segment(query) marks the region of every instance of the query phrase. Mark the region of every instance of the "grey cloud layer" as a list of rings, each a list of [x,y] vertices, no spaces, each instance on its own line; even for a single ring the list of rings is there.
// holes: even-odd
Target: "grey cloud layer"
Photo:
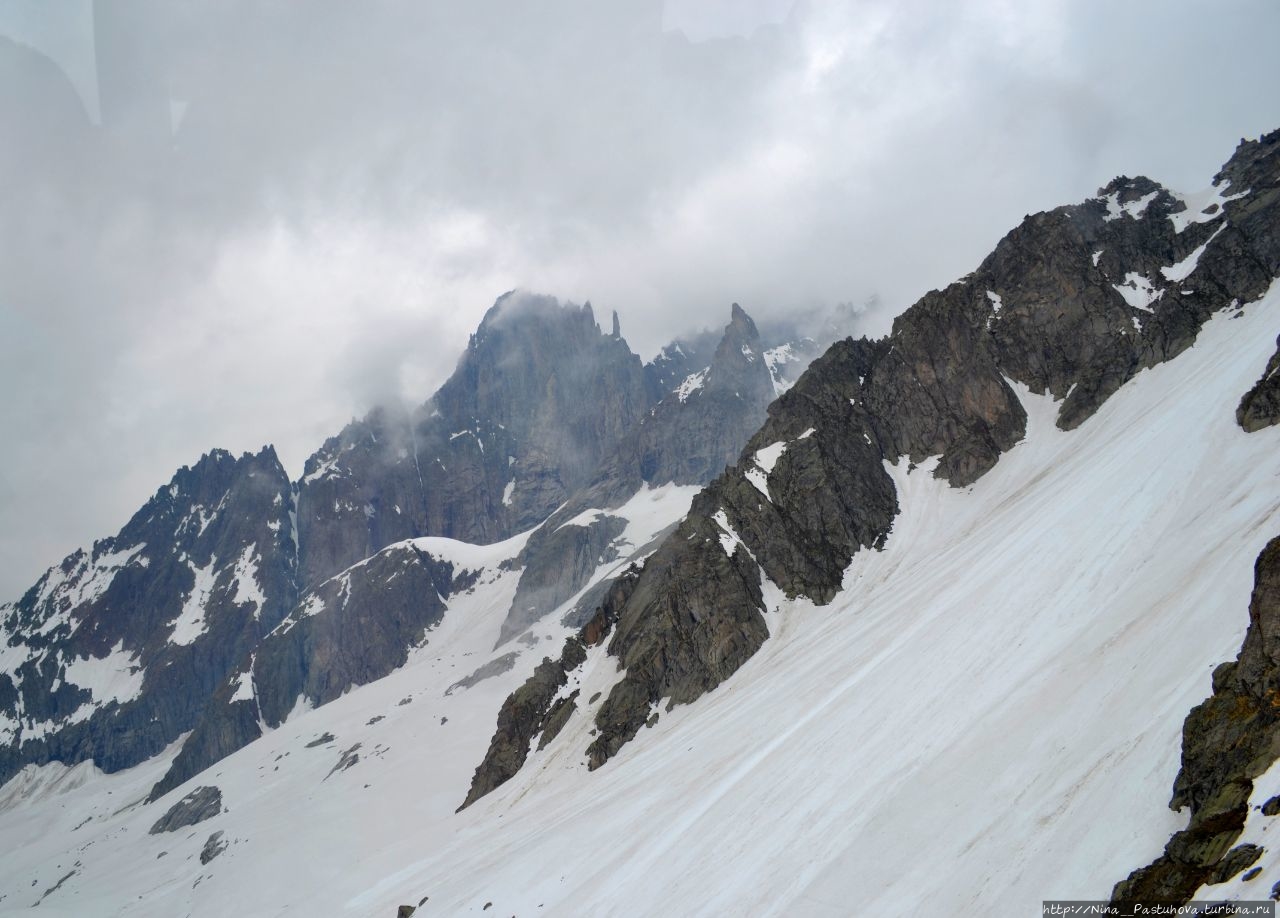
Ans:
[[[1116,173],[1144,172],[1175,187],[1202,187],[1239,138],[1280,126],[1280,65],[1269,44],[1280,22],[1273,2],[810,3],[748,37],[693,42],[663,25],[740,33],[743,15],[777,19],[780,3],[671,5],[561,0],[545,5],[488,0],[464,3],[99,3],[97,29],[62,23],[76,35],[97,34],[103,126],[94,125],[72,82],[46,57],[0,38],[0,194],[0,358],[7,394],[0,411],[8,442],[0,468],[0,593],[10,597],[73,547],[114,530],[173,469],[215,445],[239,451],[274,441],[294,473],[322,438],[381,398],[419,400],[446,376],[479,317],[499,293],[517,285],[619,311],[627,339],[644,354],[691,327],[722,324],[732,299],[764,321],[878,296],[885,309],[863,320],[872,333],[921,293],[968,271],[1024,213],[1083,198]],[[42,5],[18,4],[8,13],[12,34],[34,41]]]

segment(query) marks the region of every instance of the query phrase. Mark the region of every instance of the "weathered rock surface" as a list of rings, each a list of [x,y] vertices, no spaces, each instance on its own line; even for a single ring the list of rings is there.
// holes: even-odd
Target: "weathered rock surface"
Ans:
[[[516,561],[523,569],[512,604],[497,641],[500,646],[523,632],[530,626],[571,598],[585,585],[600,565],[619,558],[615,542],[626,528],[626,520],[600,511],[584,520],[580,516],[560,523],[560,513],[532,535]]]
[[[220,814],[222,810],[222,798],[220,789],[215,786],[201,786],[196,788],[171,807],[149,830],[149,835],[175,831],[201,822]]]
[[[1024,433],[1025,416],[1010,381],[1060,397],[1059,426],[1078,426],[1137,371],[1185,350],[1214,311],[1256,299],[1280,271],[1280,131],[1241,145],[1216,179],[1222,200],[1199,214],[1148,178],[1118,178],[1086,203],[1027,217],[969,277],[926,296],[899,317],[887,339],[838,341],[789,390],[752,320],[735,305],[723,336],[689,339],[643,368],[615,327],[603,333],[589,310],[521,294],[506,295],[489,311],[450,380],[422,407],[406,414],[378,409],[324,444],[293,489],[271,449],[237,459],[217,451],[174,477],[117,536],[69,557],[17,601],[0,607],[6,661],[0,675],[0,783],[27,763],[92,759],[109,772],[142,761],[190,729],[191,735],[156,794],[176,785],[281,721],[300,699],[319,705],[402,664],[468,575],[400,540],[429,533],[486,543],[545,522],[520,559],[524,572],[504,640],[579,592],[616,546],[620,523],[608,514],[646,483],[706,483],[689,516],[655,551],[639,576],[600,586],[579,603],[582,621],[597,600],[612,605],[610,652],[627,672],[599,709],[591,765],[602,764],[646,722],[655,702],[688,703],[729,677],[765,640],[761,584],[765,576],[788,595],[830,601],[853,554],[889,539],[898,502],[884,464],[938,457],[936,475],[961,488],[983,476]],[[1240,406],[1242,427],[1275,423],[1276,357]],[[577,702],[557,699],[546,709],[527,704],[512,735],[544,736],[571,717]]]
[[[42,577],[18,602],[0,606],[0,638],[7,652],[0,674],[0,783],[28,763],[94,761],[103,771],[115,771],[148,759],[191,728],[211,695],[240,659],[281,620],[295,600],[289,480],[271,447],[236,458],[215,450],[190,468],[184,467],[114,536],[72,554]]]
[[[1253,782],[1280,757],[1280,537],[1266,545],[1255,563],[1255,582],[1249,608],[1249,625],[1237,660],[1220,665],[1213,675],[1213,695],[1190,712],[1183,726],[1182,766],[1175,781],[1171,809],[1190,808],[1190,824],[1171,838],[1160,858],[1117,884],[1113,892],[1114,904],[1185,904],[1202,884],[1223,882],[1254,863],[1262,851],[1249,844],[1232,848],[1245,825]]]
[[[164,778],[151,790],[151,801],[260,736],[263,724],[272,728],[282,723],[301,699],[317,707],[342,695],[347,689],[379,679],[404,664],[411,649],[424,643],[428,630],[442,619],[448,597],[471,586],[479,572],[455,569],[453,562],[437,559],[411,541],[394,545],[323,583],[303,597],[280,625],[274,629],[219,687]]]
[[[228,843],[222,840],[223,831],[219,830],[214,832],[209,836],[204,845],[200,854],[200,863],[205,866],[227,849]]]
[[[1140,367],[1171,358],[1188,346],[1212,311],[1262,295],[1277,270],[1275,185],[1280,174],[1280,131],[1239,149],[1218,180],[1264,190],[1267,205],[1248,204],[1255,191],[1227,203],[1216,217],[1183,225],[1170,218],[1186,205],[1148,179],[1117,179],[1090,202],[1030,217],[1001,241],[976,272],[942,291],[931,292],[897,318],[887,339],[838,342],[771,406],[765,426],[750,440],[739,462],[699,494],[687,519],[646,565],[608,647],[626,673],[597,713],[598,736],[587,752],[590,765],[599,766],[635,734],[655,702],[688,703],[729,677],[765,640],[759,585],[762,574],[791,596],[803,594],[822,604],[834,598],[854,551],[880,546],[890,534],[897,500],[883,463],[940,457],[934,474],[961,488],[984,474],[1025,432],[1025,412],[1006,379],[1061,397],[1059,427],[1076,427]],[[1142,301],[1116,285],[1136,275],[1176,282]]]
[[[752,433],[759,428],[778,390],[765,357],[766,350],[753,320],[736,303],[731,305],[731,315],[709,364],[688,375],[643,418],[602,462],[595,479],[560,512],[573,514],[588,507],[616,507],[645,484],[707,484],[733,462]]]
[[[534,525],[598,474],[601,457],[612,454],[681,368],[715,356],[711,346],[688,342],[645,370],[615,328],[605,335],[588,307],[564,307],[550,298],[511,293],[490,309],[449,382],[421,409],[405,416],[383,408],[350,425],[309,460],[303,479],[292,488],[272,448],[238,460],[219,450],[179,473],[115,536],[67,558],[16,602],[0,606],[0,638],[11,651],[0,674],[0,783],[27,763],[91,759],[109,772],[145,760],[186,731],[193,731],[165,786],[243,745],[295,704],[299,695],[319,705],[346,688],[389,673],[437,614],[408,593],[425,574],[382,589],[401,564],[378,553],[404,537],[432,532],[485,542]],[[573,526],[548,528],[521,562],[527,567],[504,639],[575,594],[613,549],[622,521],[600,516]],[[763,413],[767,397],[754,397],[751,421],[735,420],[743,441]],[[292,625],[263,642],[295,605],[296,634],[283,641]],[[743,352],[716,363],[726,385]],[[763,392],[768,373],[756,373],[742,389]],[[744,313],[730,327],[740,337],[754,333]],[[741,445],[723,446],[724,462]]]
[[[510,778],[524,763],[532,740],[542,729],[557,692],[567,681],[566,673],[585,661],[585,648],[579,640],[569,639],[558,661],[547,657],[536,668],[529,680],[506,700],[499,712],[497,729],[484,760],[473,779],[471,790],[459,809],[464,808]]]
[[[688,377],[707,368],[710,364],[722,336],[711,330],[706,330],[697,334],[679,338],[664,347],[654,359],[645,365],[644,372],[651,405],[656,404],[677,388]]]
[[[350,425],[308,460],[298,496],[301,585],[310,587],[398,540],[427,535],[447,536],[474,543],[492,543],[538,524],[587,481],[601,459],[650,407],[642,364],[619,334],[604,334],[597,325],[590,307],[563,306],[551,298],[512,292],[499,299],[484,318],[452,376],[426,404],[408,415],[381,409]]]
[[[630,595],[638,578],[638,571],[633,568],[614,582],[595,616],[580,632],[567,639],[559,659],[545,658],[524,685],[507,698],[499,712],[497,729],[484,758],[477,768],[469,791],[459,810],[465,808],[514,776],[526,760],[533,739],[543,734],[538,749],[543,748],[563,727],[576,707],[577,692],[558,698],[561,689],[568,683],[569,673],[585,661],[587,649],[601,643],[612,628],[618,612]]]
[[[515,652],[510,652],[493,659],[482,665],[470,674],[447,687],[444,694],[449,695],[457,689],[467,689],[485,680],[508,672],[512,669],[519,654]]]
[[[807,360],[802,341],[781,345],[793,359],[771,363],[754,321],[736,303],[708,364],[685,376],[623,438],[603,460],[592,481],[563,504],[531,538],[516,563],[525,569],[498,642],[500,646],[564,603],[585,586],[599,565],[619,557],[613,542],[625,529],[625,521],[593,508],[616,509],[644,486],[706,484],[736,459],[743,446],[766,417],[767,407],[786,382],[785,375],[774,376],[773,369],[789,370]],[[676,343],[659,355],[669,371],[680,359],[685,367],[693,366],[694,345],[685,351]]]
[[[1280,422],[1280,339],[1277,339],[1277,351],[1270,359],[1260,379],[1243,397],[1237,411],[1237,422],[1247,432],[1254,432]]]

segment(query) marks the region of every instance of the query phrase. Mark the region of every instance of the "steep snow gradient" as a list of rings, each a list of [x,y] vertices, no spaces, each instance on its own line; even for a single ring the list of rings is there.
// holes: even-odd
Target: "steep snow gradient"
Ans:
[[[618,680],[614,661],[595,648],[571,684],[586,707],[515,778],[459,815],[454,812],[488,743],[498,706],[541,656],[558,652],[562,628],[543,624],[515,668],[445,697],[443,689],[485,663],[515,584],[511,575],[454,603],[429,644],[398,673],[306,712],[149,807],[136,803],[163,760],[112,777],[51,766],[26,771],[0,800],[0,908],[26,909],[70,870],[76,873],[42,902],[40,914],[386,916],[429,895],[423,914],[548,915],[796,915],[1037,914],[1042,898],[1101,898],[1133,867],[1150,861],[1186,819],[1165,807],[1177,766],[1182,718],[1208,693],[1212,666],[1235,655],[1245,629],[1254,556],[1280,528],[1279,427],[1245,435],[1233,422],[1236,404],[1264,367],[1280,327],[1280,288],[1236,317],[1229,311],[1211,320],[1190,352],[1139,375],[1074,432],[1056,430],[1052,400],[1018,389],[1029,414],[1028,437],[968,490],[951,490],[919,468],[892,467],[903,509],[885,551],[855,556],[839,598],[827,608],[788,600],[766,583],[771,640],[729,681],[697,703],[668,712],[598,772],[585,771],[592,696]],[[145,829],[196,784],[218,784],[229,811],[187,831],[151,837]],[[209,833],[220,830],[231,845],[206,867],[196,857]],[[331,773],[342,753],[359,742],[357,765]],[[305,746],[328,731],[334,741]]]

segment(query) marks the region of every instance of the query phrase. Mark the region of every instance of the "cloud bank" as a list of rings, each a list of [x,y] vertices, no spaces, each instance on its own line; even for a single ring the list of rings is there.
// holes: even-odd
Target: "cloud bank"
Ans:
[[[0,179],[0,365],[7,397],[0,406],[7,442],[0,469],[0,595],[11,599],[68,550],[115,530],[176,468],[215,446],[241,451],[273,441],[293,474],[323,438],[380,400],[420,401],[450,373],[469,333],[498,294],[517,285],[618,312],[631,345],[647,357],[676,334],[724,323],[731,300],[764,321],[876,300],[854,333],[882,333],[895,312],[972,268],[1024,214],[1084,198],[1117,173],[1145,173],[1179,190],[1202,188],[1239,139],[1280,126],[1280,61],[1270,48],[1280,11],[1270,0],[1103,2],[702,2],[601,2],[279,3],[15,3],[0,11]]]

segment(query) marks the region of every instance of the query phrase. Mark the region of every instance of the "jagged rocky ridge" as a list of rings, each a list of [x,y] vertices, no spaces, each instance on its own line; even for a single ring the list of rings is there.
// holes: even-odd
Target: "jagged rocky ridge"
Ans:
[[[1213,694],[1187,716],[1183,729],[1182,761],[1169,806],[1176,810],[1191,809],[1188,827],[1172,836],[1160,858],[1116,884],[1111,901],[1131,914],[1134,906],[1182,905],[1190,901],[1201,886],[1220,884],[1247,869],[1263,852],[1256,845],[1235,845],[1247,820],[1253,784],[1280,756],[1280,537],[1267,544],[1256,561],[1247,633],[1236,661],[1221,664],[1213,673]]]
[[[630,351],[617,328],[605,335],[597,326],[590,306],[563,308],[553,298],[505,294],[485,316],[452,376],[430,400],[407,416],[379,408],[331,439],[307,462],[298,497],[301,586],[310,587],[397,541],[435,534],[474,543],[493,543],[538,524],[587,480],[601,457],[648,409],[648,391],[640,359]]]
[[[342,695],[347,689],[379,679],[405,663],[410,650],[424,643],[428,630],[440,622],[450,597],[473,587],[480,571],[461,569],[449,560],[438,559],[412,541],[394,545],[341,573],[309,592],[281,624],[269,633],[216,691],[165,776],[153,787],[149,799],[155,799],[285,721],[296,705],[320,706]]]
[[[568,681],[568,674],[583,663],[588,649],[599,645],[609,634],[617,620],[618,612],[631,596],[639,576],[638,568],[633,566],[611,582],[595,614],[579,633],[567,639],[559,659],[544,658],[524,685],[506,699],[499,712],[497,729],[483,761],[459,810],[465,808],[515,775],[523,765],[537,737],[539,750],[553,740],[577,708],[578,692],[561,693]]]
[[[1195,211],[1145,179],[1116,180],[1093,202],[1028,218],[971,277],[916,304],[886,340],[838,342],[807,378],[784,395],[738,462],[702,495],[677,535],[635,553],[650,558],[618,615],[608,650],[629,662],[627,676],[596,714],[600,728],[590,761],[602,763],[634,734],[656,700],[691,701],[729,676],[763,642],[761,572],[788,594],[830,599],[853,552],[886,539],[897,504],[882,464],[885,458],[941,456],[937,474],[960,486],[981,476],[1021,434],[1020,406],[1003,380],[1006,376],[1065,396],[1060,425],[1073,427],[1137,369],[1184,349],[1215,305],[1251,299],[1276,271],[1274,134],[1239,149],[1219,178],[1218,201]],[[7,773],[28,762],[93,760],[110,771],[149,756],[187,729],[193,730],[168,787],[250,740],[299,703],[317,704],[396,668],[441,612],[383,587],[396,575],[439,585],[420,569],[446,559],[409,557],[401,540],[356,561],[369,576],[360,606],[348,606],[342,574],[309,581],[294,562],[361,543],[356,555],[396,533],[390,517],[373,505],[396,507],[409,456],[389,449],[398,429],[384,410],[353,426],[314,457],[304,481],[290,489],[286,475],[273,472],[272,508],[234,511],[257,519],[279,551],[263,565],[282,575],[259,616],[206,673],[166,664],[170,677],[139,667],[143,654],[124,630],[161,632],[152,655],[171,654],[168,610],[131,617],[95,611],[153,588],[190,609],[190,623],[220,620],[220,602],[240,610],[249,584],[277,574],[240,575],[223,563],[244,541],[211,550],[213,587],[196,590],[194,567],[155,565],[148,551],[122,564],[116,553],[137,547],[122,534],[68,567],[4,610],[6,642],[0,694],[14,739],[2,760]],[[546,330],[474,341],[453,377],[455,406],[498,400],[497,370],[510,347],[571,338],[620,362],[604,371],[619,393],[640,391],[641,407],[631,427],[599,419],[600,459],[592,469],[530,477],[564,493],[566,478],[585,482],[543,529],[564,526],[567,509],[602,510],[645,484],[712,476],[718,462],[674,455],[644,465],[624,442],[647,424],[697,429],[707,419],[691,417],[718,379],[711,367],[691,372],[655,406],[651,400],[659,372],[632,374],[638,364],[616,328],[606,336],[593,323],[576,338]],[[473,429],[450,432],[445,449],[474,440],[448,487],[483,481],[486,507],[519,490],[513,476],[489,483],[479,446],[508,436],[498,408],[487,415],[499,431],[484,441],[480,411],[469,416]],[[76,624],[108,617],[122,639],[70,657],[34,633],[55,613],[37,611],[67,581],[54,606],[79,641],[110,628]],[[554,568],[556,557],[606,558],[616,541],[605,511],[589,521],[586,545],[562,544],[535,565],[532,553],[519,562],[523,573]],[[492,335],[506,320],[583,325],[582,312],[507,298],[485,317]],[[736,363],[760,411],[772,392],[741,346],[754,332],[735,311],[724,340],[739,334],[739,348],[718,347],[716,358]],[[107,714],[38,700],[88,676],[76,660],[111,677],[92,698]],[[347,654],[334,654],[335,635],[351,635],[350,623],[382,622],[384,601],[392,623],[384,640],[350,640]],[[554,385],[533,411],[553,426],[564,420]],[[223,500],[214,495],[188,510],[211,540],[219,528],[203,518]],[[590,619],[608,582],[578,602],[574,621]],[[536,380],[553,362],[521,352],[517,361]],[[625,397],[597,402],[602,417],[614,417]],[[175,529],[146,543],[152,548],[187,538]],[[305,612],[264,641],[291,608]],[[749,349],[768,367],[770,350],[762,343]],[[718,441],[690,437],[689,449]],[[726,437],[717,448],[738,455]]]
[[[510,614],[499,638],[499,644],[511,639],[573,596],[585,585],[598,564],[618,557],[613,541],[623,532],[620,519],[598,511],[616,508],[642,488],[666,484],[705,485],[734,461],[743,445],[764,420],[769,403],[788,383],[771,351],[764,346],[754,321],[734,302],[729,321],[708,365],[688,374],[643,417],[603,459],[591,481],[557,509],[533,535],[515,563],[524,570]],[[594,603],[587,603],[578,614],[589,618],[594,612]]]
[[[821,605],[833,599],[855,551],[880,546],[890,534],[898,502],[883,464],[939,457],[935,475],[960,488],[978,479],[1025,433],[1025,414],[1007,379],[1062,400],[1057,424],[1073,430],[1140,369],[1170,359],[1190,346],[1212,312],[1256,300],[1280,272],[1280,135],[1278,131],[1240,145],[1214,181],[1216,199],[1196,209],[1148,178],[1117,178],[1090,201],[1028,217],[999,243],[976,271],[941,291],[932,291],[897,318],[887,339],[839,341],[770,407],[768,419],[734,465],[699,494],[689,515],[648,560],[621,610],[608,649],[623,674],[595,714],[596,737],[586,752],[590,768],[599,767],[635,736],[656,703],[689,703],[733,674],[767,639],[761,588],[765,578],[790,597],[804,595]],[[500,730],[476,773],[467,802],[473,802],[503,772],[494,762],[512,758]],[[525,727],[506,734],[534,733],[548,712],[534,709]]]
[[[0,607],[5,639],[0,667],[0,783],[28,763],[93,761],[108,772],[134,765],[191,731],[157,795],[281,723],[298,704],[319,705],[398,668],[442,616],[451,597],[472,588],[481,571],[457,567],[412,540],[389,541],[434,528],[450,531],[461,517],[492,535],[502,535],[560,504],[588,507],[564,489],[605,480],[599,455],[628,455],[618,444],[638,427],[698,430],[696,469],[611,478],[607,492],[616,507],[647,483],[703,483],[730,461],[762,419],[774,391],[789,384],[807,343],[790,341],[770,352],[737,305],[719,350],[672,346],[645,368],[614,327],[608,335],[596,327],[589,307],[563,307],[549,298],[508,293],[489,311],[450,380],[416,415],[418,427],[405,426],[384,408],[351,425],[309,460],[303,479],[291,486],[272,449],[237,460],[219,450],[179,473],[117,536],[71,556],[49,572],[18,602]],[[509,563],[523,572],[507,640],[577,591],[599,567],[638,547],[624,543],[618,518],[601,514],[566,525],[567,515],[540,531],[536,546]],[[683,394],[666,404],[664,386],[683,384]],[[350,558],[355,561],[313,583],[321,572]],[[418,476],[423,461],[435,470]]]
[[[599,493],[602,476],[613,485],[607,497],[621,503],[644,482],[704,483],[724,468],[763,419],[765,407],[805,357],[803,341],[787,341],[767,351],[749,317],[737,307],[725,337],[703,365],[704,344],[671,345],[645,367],[624,341],[615,313],[610,334],[597,327],[590,305],[563,307],[552,298],[512,292],[501,297],[485,316],[449,380],[423,406],[405,415],[382,407],[350,425],[309,458],[298,489],[299,585],[306,589],[396,541],[423,536],[443,536],[477,544],[494,543],[536,526],[580,492]],[[684,393],[681,404],[709,378],[706,396],[678,411],[664,406],[672,387]],[[645,446],[642,468],[631,468],[640,442]]]
[[[290,483],[274,452],[269,446],[256,455],[235,456],[215,450],[191,468],[183,467],[116,535],[74,553],[44,575],[19,601],[0,607],[5,643],[0,649],[0,782],[28,763],[94,761],[108,772],[131,766],[159,752],[194,725],[208,697],[244,655],[282,620],[295,598]]]
[[[1254,432],[1280,422],[1280,340],[1278,340],[1276,353],[1269,360],[1263,374],[1255,385],[1243,397],[1237,411],[1237,421],[1246,432]]]
[[[428,630],[440,622],[451,597],[472,588],[483,572],[458,568],[449,561],[433,557],[423,540],[406,540],[391,545],[305,592],[292,612],[218,688],[166,776],[151,790],[153,800],[283,722],[298,703],[319,707],[351,688],[381,678],[404,664],[410,651],[426,642]],[[507,566],[521,572],[512,611],[498,638],[498,646],[511,639],[580,590],[599,567],[620,559],[623,551],[648,548],[619,544],[624,521],[601,511],[575,522],[572,510],[591,501],[576,495],[532,534],[525,547]],[[721,468],[739,446],[763,416],[775,385],[785,385],[785,377],[773,378],[753,323],[735,304],[723,341],[710,367],[698,373],[738,388],[727,398],[710,385],[708,398],[670,396],[679,407],[671,410],[664,399],[644,421],[698,427],[706,435],[701,454],[718,456]],[[642,478],[610,483],[608,507],[616,507],[648,483],[690,483],[683,476],[667,476],[647,482]],[[581,321],[582,311],[543,314],[539,321]],[[599,500],[600,490],[587,487],[582,492]]]

